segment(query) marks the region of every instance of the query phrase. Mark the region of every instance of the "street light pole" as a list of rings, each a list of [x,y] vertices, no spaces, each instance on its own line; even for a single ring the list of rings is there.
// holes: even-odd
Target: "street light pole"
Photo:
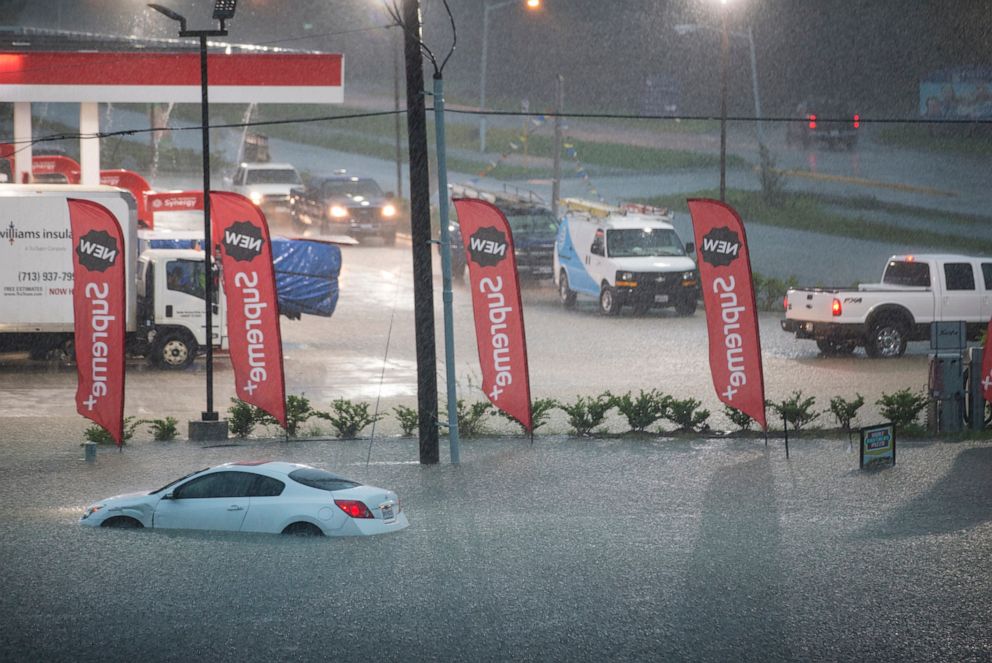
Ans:
[[[228,36],[224,21],[233,17],[237,0],[215,0],[213,18],[221,23],[219,29],[205,30],[188,30],[185,18],[174,11],[157,4],[148,4],[149,7],[180,23],[179,38],[194,37],[199,39],[201,91],[201,123],[204,219],[205,282],[206,364],[206,410],[201,413],[201,422],[219,422],[218,413],[214,410],[213,393],[213,259],[214,246],[212,241],[210,185],[209,116],[207,38]],[[226,423],[223,437],[226,437]]]

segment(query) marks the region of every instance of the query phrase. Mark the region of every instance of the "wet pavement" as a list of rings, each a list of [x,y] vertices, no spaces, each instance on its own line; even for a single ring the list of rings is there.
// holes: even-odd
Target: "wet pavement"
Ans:
[[[896,467],[862,473],[844,439],[793,439],[788,461],[778,440],[654,438],[580,440],[562,437],[483,439],[465,442],[461,465],[418,466],[414,439],[365,440],[285,442],[257,440],[231,447],[137,441],[122,453],[102,448],[95,463],[85,463],[72,432],[53,419],[20,418],[0,420],[0,616],[0,659],[47,661],[174,660],[191,656],[218,661],[325,660],[417,661],[421,660],[982,661],[991,658],[988,561],[992,555],[992,450],[987,443],[901,442]],[[159,485],[188,471],[229,460],[275,458],[313,464],[398,492],[412,525],[401,533],[374,538],[306,540],[232,533],[93,530],[76,524],[83,506],[100,497]]]

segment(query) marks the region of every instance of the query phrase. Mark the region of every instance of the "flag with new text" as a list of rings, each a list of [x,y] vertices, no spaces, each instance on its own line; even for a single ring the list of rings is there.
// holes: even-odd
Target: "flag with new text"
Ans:
[[[102,426],[119,446],[123,443],[126,301],[125,266],[126,255],[121,228],[113,214],[103,206],[89,200],[67,199],[72,238],[74,277],[73,296],[74,318],[74,342],[78,376],[76,396],[77,412]]]
[[[487,202],[476,199],[453,199],[464,243],[469,271],[483,389],[494,406],[514,418],[528,431],[533,431],[528,365],[523,315],[512,234],[507,220],[499,209]]]
[[[212,213],[212,233],[219,245],[227,312],[227,328],[237,396],[244,402],[255,405],[275,418],[282,426],[286,427],[285,383],[281,336],[270,238],[267,223],[261,211],[248,199],[240,194],[211,191],[210,198]]]
[[[992,402],[992,319],[988,324],[983,352],[982,374],[981,379],[982,391],[985,401]]]
[[[719,398],[729,406],[745,413],[767,430],[760,338],[750,262],[744,226],[738,215],[730,206],[716,200],[690,199],[688,204],[693,224],[699,270],[706,312],[709,343],[709,357],[712,380]]]

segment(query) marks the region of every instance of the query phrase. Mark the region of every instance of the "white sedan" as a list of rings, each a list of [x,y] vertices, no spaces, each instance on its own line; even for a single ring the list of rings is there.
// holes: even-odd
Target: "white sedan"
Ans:
[[[362,536],[398,531],[407,527],[408,522],[396,493],[384,489],[363,485],[318,468],[286,462],[265,461],[231,463],[201,470],[176,480],[157,490],[116,496],[98,502],[88,507],[79,522],[83,525],[97,527],[193,529],[258,532],[321,536]]]

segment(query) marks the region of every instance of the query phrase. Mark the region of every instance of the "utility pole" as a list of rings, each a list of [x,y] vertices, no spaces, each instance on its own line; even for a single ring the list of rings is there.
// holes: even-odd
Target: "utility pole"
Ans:
[[[563,120],[562,116],[564,92],[563,76],[559,73],[556,77],[555,111],[553,164],[552,199],[552,213],[555,219],[559,219],[559,201],[561,197],[561,152],[563,144]]]
[[[439,463],[438,410],[430,217],[430,185],[424,80],[421,53],[421,20],[419,0],[403,0],[402,18],[406,75],[407,113],[410,171],[411,226],[415,316],[415,336],[418,384],[419,451],[421,464],[435,464]]]

